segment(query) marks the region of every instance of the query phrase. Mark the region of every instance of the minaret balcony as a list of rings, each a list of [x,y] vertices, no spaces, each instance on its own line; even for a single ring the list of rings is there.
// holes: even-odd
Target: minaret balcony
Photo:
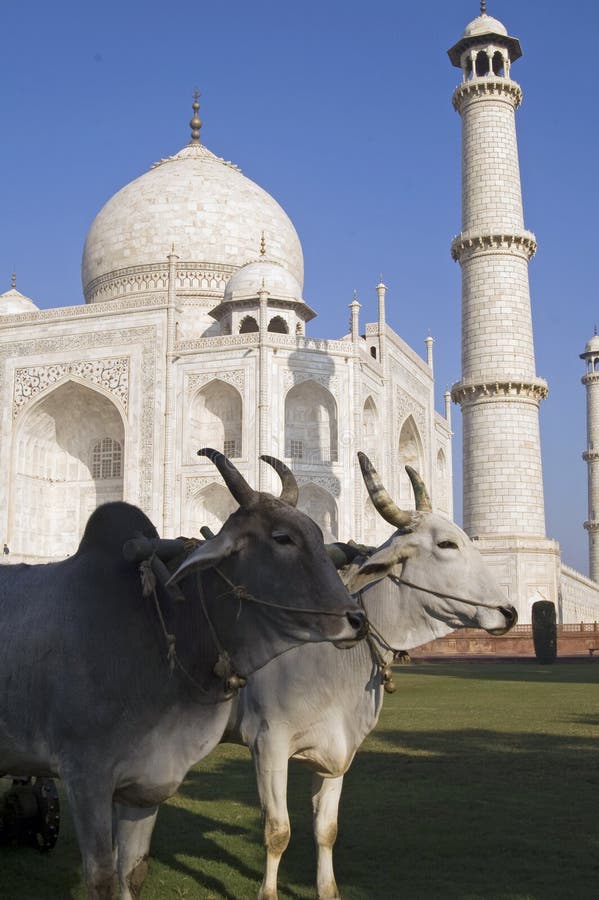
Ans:
[[[482,251],[505,252],[512,255],[519,251],[529,261],[535,254],[537,247],[536,236],[531,232],[524,229],[518,232],[479,233],[470,231],[462,232],[454,238],[451,244],[451,256],[456,261],[461,261],[464,255],[472,256]]]
[[[599,450],[587,450],[582,453],[582,460],[589,462],[593,462],[599,460]]]
[[[515,110],[519,107],[522,101],[523,94],[520,85],[509,78],[498,76],[494,74],[489,74],[482,76],[475,76],[459,84],[454,91],[452,98],[453,107],[457,112],[461,112],[462,107],[467,100],[482,97],[494,97],[508,100]]]
[[[525,381],[515,380],[498,380],[486,382],[458,382],[452,386],[451,395],[453,402],[462,406],[481,401],[489,401],[520,398],[533,401],[537,404],[548,396],[548,386],[546,380],[539,378],[532,378]]]

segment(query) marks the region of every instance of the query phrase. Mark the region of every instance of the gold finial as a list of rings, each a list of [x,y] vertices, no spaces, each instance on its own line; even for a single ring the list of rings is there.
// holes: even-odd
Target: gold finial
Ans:
[[[260,251],[260,256],[265,258],[266,254],[266,247],[265,234],[263,230],[261,234]]]
[[[486,5],[486,0],[481,0],[480,5],[480,11],[481,15],[485,15],[487,14]]]
[[[12,289],[16,289],[16,273],[14,270],[11,275],[11,287]]]
[[[200,143],[200,131],[202,124],[202,122],[198,115],[198,113],[200,106],[199,101],[200,93],[198,89],[196,88],[193,95],[194,101],[192,105],[193,111],[193,116],[189,123],[191,130],[191,139],[190,143]]]

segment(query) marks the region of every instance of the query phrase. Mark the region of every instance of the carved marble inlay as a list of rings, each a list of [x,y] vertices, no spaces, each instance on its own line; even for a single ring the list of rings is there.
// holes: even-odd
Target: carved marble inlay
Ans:
[[[338,479],[334,477],[320,476],[305,476],[294,474],[298,485],[303,486],[301,485],[315,484],[323,488],[334,496],[340,496],[340,484]]]
[[[396,388],[395,402],[396,410],[396,434],[399,435],[403,424],[410,414],[412,415],[417,426],[422,440],[425,444],[427,432],[426,427],[425,410],[423,406],[399,388]]]
[[[286,369],[284,372],[284,382],[286,391],[297,385],[310,380],[315,382],[323,386],[332,394],[337,395],[339,391],[339,377],[335,375],[319,374],[314,372],[291,370]]]
[[[99,386],[107,390],[119,400],[126,411],[128,406],[129,374],[129,357],[124,357],[106,359],[90,360],[66,363],[59,363],[43,366],[33,366],[16,369],[14,375],[13,418],[34,398],[40,393],[70,375],[74,375]]]
[[[187,379],[187,390],[191,394],[211,381],[217,379],[228,383],[234,386],[242,393],[245,382],[245,369],[234,369],[229,371],[223,370],[209,371],[190,374]]]
[[[191,476],[185,479],[185,499],[188,500],[195,496],[204,488],[212,484],[223,484],[222,480],[219,480],[218,476],[215,475],[211,476]]]

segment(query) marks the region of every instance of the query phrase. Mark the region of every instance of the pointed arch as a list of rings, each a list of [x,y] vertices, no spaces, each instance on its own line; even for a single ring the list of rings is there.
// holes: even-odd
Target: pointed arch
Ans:
[[[286,320],[282,316],[278,315],[272,318],[269,322],[267,330],[270,332],[288,334],[289,330]]]
[[[436,504],[441,513],[449,514],[449,508],[448,499],[449,495],[448,486],[448,468],[446,456],[444,451],[441,447],[438,451],[436,461]]]
[[[26,558],[58,559],[75,552],[88,516],[101,503],[123,499],[123,482],[125,459],[125,424],[120,409],[106,393],[78,380],[68,378],[35,400],[19,419],[14,435],[11,465],[12,476],[10,490],[9,539],[12,552]]]
[[[338,513],[337,504],[333,496],[325,489],[314,483],[308,483],[300,486],[298,504],[298,508],[312,518],[322,530],[325,542],[332,542],[338,540]]]
[[[309,464],[325,464],[338,461],[338,439],[337,406],[333,396],[325,387],[310,379],[292,387],[285,397],[285,445],[287,457]]]
[[[379,415],[376,403],[370,394],[364,403],[362,413],[362,436],[361,447],[376,467],[377,463],[377,450],[380,445],[379,422]]]
[[[199,537],[201,533],[200,528],[205,525],[217,534],[226,520],[238,506],[226,487],[216,481],[208,485],[193,496],[188,503],[184,523],[184,533],[194,537]]]
[[[405,420],[400,430],[398,446],[399,468],[399,498],[398,505],[404,508],[415,508],[414,497],[410,481],[405,470],[406,464],[411,466],[425,479],[424,453],[423,442],[416,423],[411,414]]]
[[[192,401],[190,411],[190,445],[187,459],[196,461],[197,450],[202,447],[209,446],[219,450],[231,458],[238,458],[242,456],[242,434],[243,406],[241,394],[236,388],[217,378],[205,385],[196,393]]]
[[[239,334],[245,333],[258,332],[259,328],[257,320],[252,316],[246,314],[241,321],[239,329]]]

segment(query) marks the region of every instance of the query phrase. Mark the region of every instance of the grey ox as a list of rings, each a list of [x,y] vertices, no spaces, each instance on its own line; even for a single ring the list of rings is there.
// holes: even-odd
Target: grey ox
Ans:
[[[216,464],[239,506],[216,538],[197,547],[177,571],[182,599],[159,586],[144,597],[137,566],[123,558],[122,546],[132,538],[158,538],[151,522],[138,508],[120,502],[101,506],[91,515],[77,553],[64,561],[45,565],[0,566],[0,625],[3,645],[0,666],[0,769],[1,773],[60,776],[67,792],[83,860],[89,900],[111,899],[119,882],[121,900],[139,897],[145,875],[150,838],[159,804],[175,792],[190,767],[218,745],[230,715],[232,687],[279,654],[306,641],[353,641],[365,635],[365,616],[342,584],[314,522],[286,502],[285,489],[280,498],[254,491],[221,453],[203,450]],[[266,458],[278,470],[278,461]]]
[[[246,744],[252,752],[264,818],[266,865],[258,900],[276,900],[278,864],[291,836],[286,802],[288,759],[302,760],[313,769],[312,794],[314,836],[317,847],[317,895],[320,900],[336,900],[340,897],[333,870],[333,848],[337,834],[338,808],[344,776],[358,748],[377,723],[384,698],[384,687],[394,650],[408,650],[463,626],[482,627],[492,634],[504,634],[517,620],[516,610],[509,605],[475,547],[459,527],[432,512],[426,489],[415,471],[406,467],[416,494],[416,511],[402,511],[392,501],[367,457],[359,453],[361,467],[370,497],[381,515],[397,528],[395,534],[367,558],[357,556],[342,575],[351,592],[359,592],[372,627],[368,639],[342,654],[329,644],[309,645],[293,649],[254,674],[235,702],[224,740]]]

